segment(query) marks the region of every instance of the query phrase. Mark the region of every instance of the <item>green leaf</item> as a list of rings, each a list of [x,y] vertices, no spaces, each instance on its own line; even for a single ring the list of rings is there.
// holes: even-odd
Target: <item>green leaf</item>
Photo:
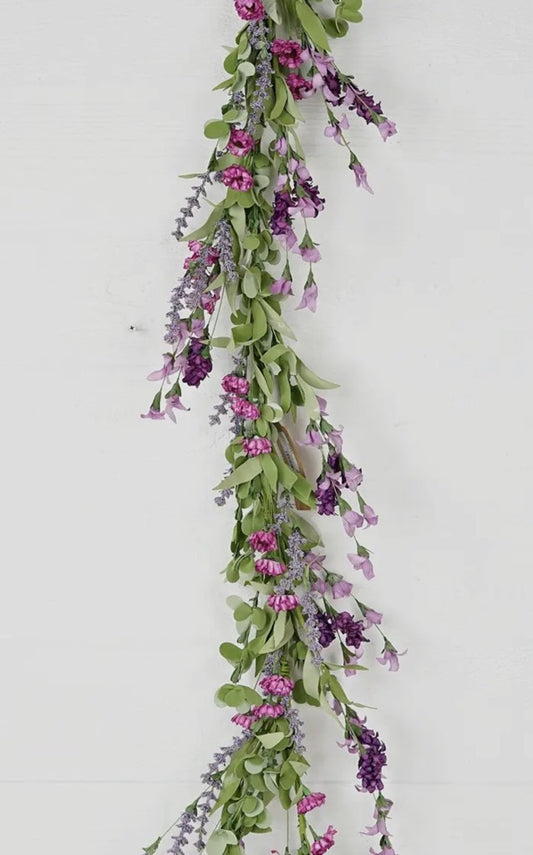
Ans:
[[[263,771],[267,764],[267,761],[263,757],[255,756],[245,760],[244,765],[245,769],[252,774],[255,774]]]
[[[263,5],[267,14],[275,23],[280,24],[282,19],[280,18],[277,4],[277,0],[263,0]]]
[[[327,682],[330,690],[333,695],[336,699],[342,703],[347,704],[351,703],[338,679],[332,674],[329,674]]]
[[[250,77],[254,76],[255,72],[255,67],[250,61],[246,61],[239,64],[238,69],[239,74],[246,78],[246,77]]]
[[[213,833],[208,840],[206,850],[208,855],[222,855],[228,845],[234,845],[238,843],[236,835],[228,829],[220,829],[213,832]]]
[[[186,235],[179,239],[181,243],[184,241],[199,240],[208,236],[213,232],[216,225],[222,216],[223,210],[223,206],[220,204],[215,207],[203,225],[195,231]]]
[[[273,748],[281,742],[285,738],[285,734],[283,732],[276,731],[266,734],[258,735],[257,738],[263,745],[267,750]]]
[[[262,355],[261,360],[264,364],[275,362],[288,351],[287,346],[283,343],[278,343],[272,347]]]
[[[330,389],[339,388],[339,385],[331,382],[320,377],[310,369],[299,359],[297,361],[297,373],[303,380],[314,388],[319,389]]]
[[[234,665],[238,664],[241,660],[242,650],[234,644],[228,643],[222,643],[219,648],[219,651],[223,658],[224,658],[229,662]]]
[[[204,130],[204,135],[209,139],[217,140],[224,137],[229,133],[230,129],[227,123],[221,120],[212,120],[205,123]]]
[[[243,801],[242,806],[242,810],[246,817],[254,817],[258,816],[262,813],[264,809],[264,805],[261,800],[254,796],[247,796]]]
[[[272,307],[266,300],[260,298],[260,302],[265,312],[271,327],[289,338],[296,339],[296,337],[292,330],[284,320]]]
[[[259,457],[251,457],[246,460],[230,475],[226,478],[214,489],[218,491],[231,488],[250,481],[259,474],[262,470],[261,462]]]
[[[274,627],[273,637],[275,646],[278,647],[282,642],[285,634],[287,621],[287,612],[283,611],[278,614]]]
[[[263,454],[261,457],[263,471],[267,479],[272,492],[275,493],[277,489],[278,477],[278,471],[271,454]]]
[[[251,616],[252,612],[252,607],[247,603],[242,602],[234,611],[234,619],[238,622],[245,621]]]
[[[242,282],[242,288],[243,292],[246,296],[250,298],[254,298],[257,294],[259,290],[259,284],[257,278],[248,268],[245,272]]]
[[[347,3],[342,3],[338,8],[338,13],[341,18],[348,21],[355,23],[361,22],[363,18],[362,14],[349,8]]]
[[[311,650],[308,650],[303,668],[303,682],[306,693],[312,698],[319,699],[320,695],[319,687],[320,671],[318,667],[313,663]]]
[[[327,51],[329,50],[329,44],[326,32],[319,16],[302,0],[298,0],[296,7],[296,12],[301,23],[305,31],[309,37],[317,47]]]
[[[244,248],[248,250],[253,250],[257,249],[260,244],[260,238],[256,235],[248,234],[244,239],[242,243]]]
[[[323,24],[327,34],[333,38],[340,38],[345,36],[349,30],[349,26],[345,20],[328,17],[323,19]]]
[[[252,324],[253,336],[254,342],[264,337],[268,328],[267,319],[261,304],[255,299],[252,304]]]
[[[275,101],[269,117],[274,122],[282,113],[287,102],[288,90],[284,78],[276,74],[274,80]]]
[[[162,837],[159,837],[157,840],[148,847],[144,848],[143,851],[146,855],[154,855],[154,854],[158,849],[162,841]]]
[[[280,458],[277,455],[274,459],[278,470],[279,479],[282,484],[287,490],[291,490],[297,480],[298,474],[293,470]]]
[[[218,348],[228,348],[231,341],[229,337],[215,337],[210,339],[210,346]]]

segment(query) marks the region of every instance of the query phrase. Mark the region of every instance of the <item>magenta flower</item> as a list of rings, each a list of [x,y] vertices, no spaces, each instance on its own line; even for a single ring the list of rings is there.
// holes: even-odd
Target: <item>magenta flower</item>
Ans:
[[[299,42],[292,40],[275,39],[272,43],[271,48],[273,54],[277,56],[280,65],[293,69],[298,68],[302,63],[302,47]]]
[[[255,144],[255,140],[250,134],[241,129],[231,128],[230,136],[227,147],[229,152],[235,156],[243,157],[249,153],[253,148]]]
[[[271,293],[276,295],[280,294],[287,295],[292,294],[292,280],[282,277],[272,283],[270,287]]]
[[[176,424],[176,417],[174,413],[174,409],[183,410],[188,410],[182,403],[179,395],[173,395],[166,399],[165,414],[172,421]]]
[[[249,543],[254,550],[264,553],[277,549],[277,539],[275,533],[271,531],[259,530],[252,533],[249,538]]]
[[[259,418],[260,414],[260,409],[255,403],[251,402],[246,399],[235,396],[232,398],[230,406],[234,413],[239,416],[246,419],[255,420]]]
[[[240,18],[247,21],[256,21],[262,19],[265,15],[265,9],[261,0],[235,0],[235,9]]]
[[[333,599],[337,600],[345,597],[350,596],[353,588],[352,584],[345,580],[341,580],[334,583],[332,587],[332,591]]]
[[[382,119],[377,126],[380,133],[384,141],[385,141],[390,137],[396,134],[397,132],[396,124],[393,122],[385,118]]]
[[[360,514],[352,510],[348,510],[342,515],[343,525],[346,532],[349,537],[354,537],[356,529],[361,528],[364,523],[364,517]]]
[[[264,692],[275,696],[284,697],[289,696],[292,692],[294,688],[294,682],[291,680],[280,675],[270,675],[265,677],[261,680],[260,685]]]
[[[248,457],[255,457],[272,451],[272,443],[268,438],[262,437],[253,437],[249,438],[246,438],[243,443],[243,450]]]
[[[312,855],[324,855],[334,844],[334,835],[338,832],[330,825],[324,835],[313,842],[311,849]]]
[[[395,650],[390,648],[391,647],[386,647],[384,651],[382,656],[377,658],[378,662],[383,665],[388,666],[388,670],[392,672],[397,672],[399,669],[399,661],[398,657],[405,655],[406,651],[399,653]]]
[[[253,176],[245,167],[237,165],[232,165],[223,170],[221,180],[226,186],[232,189],[243,192],[249,191],[253,186]]]
[[[158,420],[164,420],[165,416],[165,412],[161,412],[161,411],[151,406],[149,410],[146,414],[141,414],[141,418],[145,419]]]
[[[295,100],[301,100],[314,93],[312,81],[302,77],[295,73],[291,73],[286,78],[286,82]]]
[[[166,352],[163,356],[163,367],[153,372],[148,375],[147,379],[151,381],[158,381],[163,380],[179,370],[180,366],[176,364],[174,355]]]
[[[379,519],[378,515],[374,512],[373,508],[365,504],[363,508],[363,514],[368,526],[372,526],[377,524]]]
[[[310,285],[305,287],[303,293],[302,297],[297,309],[301,309],[308,308],[311,312],[316,312],[317,306],[318,289],[316,283],[313,281]],[[319,252],[316,250],[308,250],[304,249],[302,252],[302,258],[304,257],[303,252]]]
[[[355,570],[362,570],[363,574],[367,580],[371,580],[375,575],[372,563],[368,557],[355,554],[348,554],[348,558]]]
[[[253,724],[257,721],[257,717],[253,714],[235,714],[231,719],[232,722],[240,726],[246,730],[250,730]]]
[[[280,562],[270,559],[261,558],[255,561],[255,571],[264,575],[275,577],[283,575],[286,571],[286,565]]]
[[[250,387],[247,379],[236,375],[226,375],[222,380],[221,385],[225,392],[232,393],[243,396],[247,395]]]
[[[367,174],[366,170],[363,165],[357,162],[351,163],[349,168],[353,171],[357,187],[361,187],[365,190],[371,194],[375,194],[373,190],[370,186],[367,179]]]
[[[269,596],[267,601],[270,608],[277,612],[293,610],[299,606],[299,598],[295,595],[275,595],[273,594]]]
[[[314,793],[310,793],[302,798],[297,805],[297,810],[298,814],[305,814],[323,805],[326,800],[325,794],[318,792]]]
[[[262,704],[264,705],[252,707],[253,714],[258,718],[264,718],[264,717],[276,719],[284,715],[285,711],[284,707],[280,704],[274,705],[268,703]]]
[[[350,469],[345,471],[345,478],[347,486],[350,490],[355,491],[361,484],[363,480],[362,470],[353,467]]]

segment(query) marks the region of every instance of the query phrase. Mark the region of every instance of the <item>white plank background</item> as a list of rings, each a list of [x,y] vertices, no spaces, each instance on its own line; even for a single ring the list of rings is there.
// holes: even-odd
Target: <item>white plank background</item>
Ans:
[[[211,145],[202,138],[203,121],[217,114],[222,42],[230,43],[236,25],[230,3],[40,0],[0,2],[1,241],[4,297],[1,315],[3,537],[0,612],[0,805],[2,850],[11,855],[137,855],[197,792],[198,778],[213,750],[232,733],[226,714],[212,705],[212,695],[224,672],[216,646],[232,632],[219,570],[226,561],[231,512],[213,506],[211,490],[223,466],[224,431],[205,427],[217,391],[214,380],[190,398],[194,409],[176,427],[140,421],[151,392],[143,377],[160,362],[162,318],[182,255],[169,233],[186,188],[176,174],[202,168]],[[410,651],[397,675],[380,672],[356,678],[360,699],[380,707],[373,719],[389,746],[389,790],[396,803],[392,826],[400,855],[495,855],[529,849],[527,806],[533,794],[532,761],[531,496],[532,131],[533,11],[525,0],[506,6],[493,0],[443,3],[368,1],[365,21],[337,50],[341,64],[382,99],[402,134],[384,146],[376,133],[356,124],[352,135],[376,193],[372,198],[352,188],[342,151],[322,137],[322,120],[312,115],[304,132],[311,168],[328,199],[327,211],[315,226],[322,248],[320,313],[293,317],[304,358],[344,385],[329,398],[335,420],[346,426],[348,452],[366,469],[368,497],[381,513],[381,526],[373,537],[378,578],[361,589],[364,598],[384,609],[391,635]],[[370,800],[353,792],[353,766],[334,746],[336,733],[312,717],[308,729],[316,762],[313,780],[331,795],[323,819],[339,826],[338,855],[362,855],[369,848],[358,832],[369,819]],[[345,545],[339,530],[325,525],[341,559]],[[284,846],[278,825],[266,848]],[[215,375],[221,376],[229,361],[219,358]]]

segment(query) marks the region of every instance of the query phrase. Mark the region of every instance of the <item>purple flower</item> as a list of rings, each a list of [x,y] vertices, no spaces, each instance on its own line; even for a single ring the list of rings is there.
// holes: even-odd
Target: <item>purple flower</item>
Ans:
[[[229,152],[235,156],[243,157],[249,153],[253,148],[255,144],[255,141],[252,135],[241,129],[232,128],[231,131],[229,141],[227,147]]]
[[[285,190],[274,194],[274,201],[273,212],[270,221],[271,230],[273,235],[278,236],[284,235],[287,236],[291,233],[292,218],[290,214],[290,210],[293,204],[293,201],[289,192]]]
[[[395,123],[387,119],[385,119],[378,124],[378,129],[384,141],[397,133],[397,129]]]
[[[298,441],[298,444],[302,446],[308,446],[319,447],[324,444],[324,439],[319,431],[311,428],[306,431],[306,439],[302,441]]]
[[[345,471],[345,480],[347,485],[350,490],[355,491],[361,484],[363,480],[362,470],[353,467]]]
[[[347,581],[343,579],[334,583],[332,586],[332,595],[335,600],[344,598],[350,595],[353,589],[353,585]]]
[[[319,629],[319,643],[323,648],[327,648],[335,640],[336,634],[335,620],[332,616],[318,610],[315,617],[316,623]]]
[[[364,518],[368,526],[372,526],[377,524],[379,519],[378,515],[375,512],[371,506],[364,504],[363,511]]]
[[[312,283],[304,288],[302,297],[297,309],[302,309],[307,308],[314,313],[316,311],[317,305],[318,289],[316,283],[313,281]]]
[[[366,608],[364,614],[368,628],[373,625],[381,624],[383,618],[382,614],[376,611],[371,608]]]
[[[165,413],[151,406],[149,410],[146,414],[141,414],[141,418],[156,420],[163,420],[165,417]]]
[[[346,532],[349,537],[354,537],[356,529],[361,528],[364,523],[364,519],[362,515],[352,510],[348,510],[342,515],[343,525]]]
[[[367,580],[371,580],[375,575],[372,563],[367,556],[354,554],[348,554],[348,558],[355,570],[362,570],[363,574]]]
[[[323,564],[327,556],[310,551],[305,556],[306,561],[310,569],[315,571],[323,569]]]
[[[376,102],[372,95],[360,89],[352,83],[348,83],[344,103],[351,110],[355,110],[359,116],[365,120],[367,124],[373,123],[377,123],[382,113],[381,104]]]
[[[369,850],[371,854],[372,855],[396,855],[395,851],[390,847],[388,845],[384,844],[380,850],[381,851],[377,852],[372,848]]]
[[[299,253],[304,261],[311,263],[315,263],[321,260],[321,255],[318,249],[314,246],[309,247],[301,244],[299,248]]]
[[[317,510],[320,515],[334,515],[338,504],[338,498],[334,483],[331,478],[326,475],[324,478],[317,483],[317,488],[314,495],[317,503]]]
[[[375,193],[370,186],[367,179],[367,174],[366,170],[363,165],[357,162],[351,163],[349,168],[353,171],[357,187],[361,187],[365,190],[371,194]]]
[[[230,188],[242,192],[249,191],[253,186],[253,177],[249,171],[244,167],[237,165],[227,166],[223,171],[221,179],[224,184]]]
[[[166,399],[165,414],[169,418],[176,424],[176,417],[174,413],[174,409],[183,410],[188,410],[182,403],[179,395],[173,395]]]
[[[261,0],[235,0],[235,8],[237,13],[241,19],[249,21],[257,21],[262,19],[265,14],[265,9]]]
[[[200,338],[192,338],[187,352],[186,363],[183,375],[183,383],[192,386],[199,386],[202,381],[208,376],[211,371],[213,366],[212,361],[209,355],[209,349]]]
[[[379,738],[379,734],[367,728],[360,719],[356,718],[352,722],[361,731],[357,736],[359,747],[359,758],[357,778],[362,782],[361,790],[371,793],[383,790],[382,769],[387,763],[386,746]]]
[[[326,137],[333,138],[336,143],[342,145],[342,130],[347,130],[350,126],[345,113],[339,121],[333,121],[325,127],[324,134]]]
[[[153,372],[148,375],[147,379],[151,381],[156,381],[163,380],[179,370],[180,365],[176,365],[174,354],[166,353],[163,356],[163,364],[162,368]]]
[[[286,139],[284,136],[280,136],[276,141],[274,145],[275,150],[283,157],[287,156],[288,148]]]
[[[370,640],[364,637],[364,625],[363,621],[356,621],[354,617],[348,612],[342,612],[335,618],[335,628],[344,634],[347,646],[352,647],[357,651],[363,642],[367,642]]]
[[[388,830],[386,826],[386,822],[384,818],[379,818],[374,826],[367,826],[367,831],[362,833],[370,836],[379,835],[377,834],[388,836]]]
[[[282,276],[282,277],[272,283],[270,287],[271,293],[277,295],[281,294],[286,295],[292,294],[292,280],[286,278]]]
[[[378,657],[377,660],[380,664],[387,666],[388,664],[388,670],[392,672],[397,672],[399,669],[399,661],[398,657],[405,655],[406,651],[402,653],[398,653],[397,651],[386,646],[381,657]]]

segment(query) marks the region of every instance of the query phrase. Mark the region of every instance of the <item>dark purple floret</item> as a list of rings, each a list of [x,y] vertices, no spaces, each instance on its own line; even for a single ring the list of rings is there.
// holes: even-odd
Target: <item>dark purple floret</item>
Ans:
[[[292,222],[289,212],[289,208],[293,207],[293,201],[288,191],[281,191],[274,194],[274,208],[270,223],[273,235],[286,235],[291,228]]]
[[[348,84],[347,88],[348,100],[353,102],[348,105],[349,110],[356,110],[357,114],[369,124],[375,121],[374,114],[383,115],[381,104],[375,101],[372,95],[352,84]]]
[[[337,497],[335,489],[331,483],[325,489],[321,488],[320,484],[314,495],[316,499],[318,515],[334,515],[337,507]]]
[[[327,101],[335,106],[337,106],[342,103],[343,99],[342,86],[338,74],[328,69],[328,70],[325,76],[325,87],[327,94]]]
[[[352,647],[357,651],[363,642],[367,642],[370,640],[364,637],[364,625],[363,621],[356,621],[350,613],[346,612],[341,612],[335,620],[335,628],[344,634],[347,647]]]
[[[325,200],[320,194],[318,186],[313,183],[311,177],[304,180],[299,180],[299,184],[307,199],[315,210],[314,217],[316,217],[324,208]]]
[[[199,338],[192,338],[189,347],[187,355],[187,362],[182,379],[185,384],[197,387],[208,376],[211,371],[213,366],[212,361],[209,355],[209,350]]]
[[[322,612],[318,611],[315,618],[315,621],[320,631],[319,642],[323,648],[327,648],[335,639],[335,621],[333,617]]]
[[[358,768],[357,778],[361,780],[363,789],[370,793],[383,790],[382,769],[387,764],[386,749],[385,744],[379,739],[379,735],[361,724],[361,734],[358,738],[360,745],[360,754]]]
[[[333,472],[337,473],[341,472],[340,458],[340,454],[336,453],[334,454],[330,454],[327,459],[328,464],[331,468]]]

